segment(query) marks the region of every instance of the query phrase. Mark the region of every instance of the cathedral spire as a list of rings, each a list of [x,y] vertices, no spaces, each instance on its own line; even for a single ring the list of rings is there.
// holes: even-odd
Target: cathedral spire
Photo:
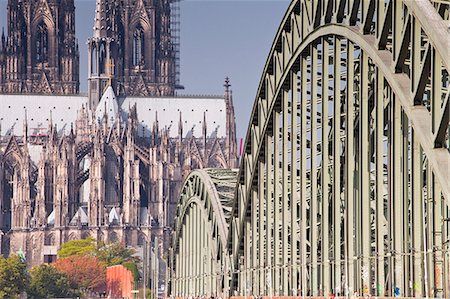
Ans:
[[[226,144],[227,160],[229,167],[233,168],[237,166],[237,155],[236,151],[237,147],[236,132],[236,127],[235,116],[232,92],[230,88],[231,87],[229,78],[226,76],[224,85],[225,89],[225,96],[224,94],[226,105],[226,126],[227,130],[226,137]]]
[[[96,6],[94,24],[93,31],[93,37],[95,38],[106,37],[108,32],[108,31],[112,30],[111,29],[109,22],[109,8],[107,2],[107,0],[96,0]]]
[[[182,115],[182,111],[180,111],[179,114],[179,118],[178,133],[178,137],[180,141],[182,140],[183,136],[183,128]]]
[[[23,140],[25,145],[27,144],[28,140],[28,123],[27,114],[27,110],[25,110],[25,114],[23,122]]]
[[[207,127],[206,116],[206,112],[204,112],[203,119],[202,130],[203,140],[203,144],[204,158],[206,162],[207,150]]]

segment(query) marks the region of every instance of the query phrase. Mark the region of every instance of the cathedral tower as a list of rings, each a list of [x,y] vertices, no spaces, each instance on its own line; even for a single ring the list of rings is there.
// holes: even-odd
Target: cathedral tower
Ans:
[[[89,108],[95,110],[101,98],[106,87],[110,85],[116,88],[116,78],[118,75],[116,72],[117,64],[121,64],[118,60],[118,51],[120,43],[118,32],[119,31],[117,17],[118,7],[113,3],[107,0],[97,0],[96,5],[93,32],[93,37],[88,40],[88,71],[89,75],[88,80]]]
[[[8,0],[8,31],[7,38],[2,40],[3,61],[0,79],[0,91],[6,93],[30,93],[53,94],[77,94],[79,90],[79,51],[75,36],[75,11],[74,0]]]
[[[171,0],[126,0],[122,1],[102,0],[97,0],[93,37],[88,40],[89,62],[89,90],[90,104],[95,106],[99,101],[108,81],[114,88],[115,93],[120,96],[170,96],[174,95],[176,75],[175,65],[176,55],[171,39]]]

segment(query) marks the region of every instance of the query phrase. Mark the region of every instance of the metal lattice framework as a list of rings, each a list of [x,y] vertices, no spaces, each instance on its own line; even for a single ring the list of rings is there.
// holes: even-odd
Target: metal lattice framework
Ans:
[[[173,236],[173,243],[171,249],[169,266],[170,286],[173,292],[183,296],[204,294],[210,296],[218,291],[228,287],[229,280],[225,274],[229,272],[230,262],[227,250],[227,238],[228,226],[237,180],[237,170],[217,169],[206,169],[192,171],[183,185],[176,213],[176,226]]]
[[[378,296],[450,297],[450,189],[449,114],[450,56],[449,5],[447,1],[410,0],[294,0],[290,5],[275,39],[264,70],[250,120],[227,240],[231,262],[230,293],[243,296],[254,294],[281,296],[368,293]]]

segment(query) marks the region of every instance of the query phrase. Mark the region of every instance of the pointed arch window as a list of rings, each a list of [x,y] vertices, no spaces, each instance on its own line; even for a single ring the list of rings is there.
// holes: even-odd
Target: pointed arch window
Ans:
[[[144,31],[142,27],[138,26],[135,31],[134,33],[133,40],[133,65],[137,66],[138,65],[143,65],[145,62],[144,58],[145,52],[145,42]]]
[[[100,74],[104,74],[105,72],[106,52],[104,43],[101,43],[99,50],[99,72]]]
[[[98,72],[98,60],[97,48],[95,44],[92,46],[91,53],[91,74],[97,74]]]
[[[44,22],[42,22],[38,25],[37,29],[36,48],[36,61],[39,63],[47,62],[48,60],[48,31],[47,27]]]

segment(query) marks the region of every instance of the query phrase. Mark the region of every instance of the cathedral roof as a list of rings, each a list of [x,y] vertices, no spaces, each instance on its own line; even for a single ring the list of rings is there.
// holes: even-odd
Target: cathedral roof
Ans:
[[[65,130],[67,134],[70,129],[71,123],[75,124],[77,113],[88,101],[87,97],[79,96],[57,96],[35,95],[6,95],[0,94],[0,118],[1,130],[0,135],[4,136],[12,134],[18,135],[22,135],[23,129],[23,122],[26,111],[30,137],[31,135],[46,134],[50,122],[55,125],[60,132]]]
[[[114,120],[118,114],[119,113],[118,102],[113,89],[111,86],[108,86],[101,99],[99,103],[95,112],[96,119],[99,120],[103,120],[104,116],[107,116],[107,120]]]
[[[109,223],[120,223],[120,218],[117,212],[117,208],[115,207],[111,208],[111,209],[109,213]]]
[[[70,225],[77,225],[79,221],[80,224],[87,224],[88,222],[88,217],[84,207],[80,207],[79,208],[70,222]]]
[[[226,136],[226,103],[224,98],[215,96],[145,97],[129,97],[117,99],[117,110],[115,107],[112,94],[108,90],[105,94],[108,98],[107,107],[108,113],[112,112],[111,116],[115,116],[113,111],[121,111],[121,117],[126,119],[130,107],[136,104],[139,127],[138,135],[148,137],[157,118],[160,129],[168,128],[169,138],[178,137],[180,117],[181,112],[181,117],[183,137],[187,136],[201,138],[204,118],[207,121],[206,127],[207,137],[213,137],[222,138]],[[26,111],[28,126],[28,135],[32,137],[42,134],[46,134],[50,122],[56,126],[59,134],[64,132],[68,134],[72,124],[76,126],[77,112],[88,105],[88,96],[58,96],[36,95],[10,95],[0,94],[0,118],[1,136],[10,135],[21,136],[23,132],[24,118]],[[102,111],[102,118],[105,106],[104,102],[98,106]]]
[[[48,217],[47,218],[47,224],[50,225],[54,225],[55,223],[55,212],[53,209],[52,211]]]
[[[206,128],[207,137],[213,136],[218,138],[222,138],[226,137],[226,103],[224,98],[214,97],[207,98],[201,97],[148,98],[140,97],[128,97],[123,99],[121,104],[123,117],[125,117],[129,109],[124,107],[131,107],[136,103],[138,117],[141,127],[139,133],[143,130],[146,137],[150,137],[152,124],[158,119],[159,129],[169,128],[169,137],[176,137],[178,133],[179,118],[181,112],[181,120],[183,124],[183,137],[189,136],[198,138],[202,136],[202,130],[204,117],[207,123]]]

